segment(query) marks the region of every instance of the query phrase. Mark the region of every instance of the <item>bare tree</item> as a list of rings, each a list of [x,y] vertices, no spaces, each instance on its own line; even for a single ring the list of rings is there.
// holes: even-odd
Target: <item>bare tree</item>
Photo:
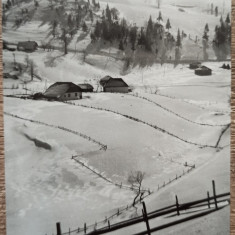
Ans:
[[[128,184],[129,182],[132,186],[136,194],[135,199],[134,197],[133,204],[131,205],[135,206],[137,198],[140,197],[140,201],[142,198],[143,194],[141,190],[142,183],[145,175],[145,173],[140,171],[134,171],[136,172],[131,172],[128,177]]]

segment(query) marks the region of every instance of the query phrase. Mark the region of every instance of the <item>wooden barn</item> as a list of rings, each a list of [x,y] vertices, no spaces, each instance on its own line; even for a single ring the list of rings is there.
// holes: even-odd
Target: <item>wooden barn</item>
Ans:
[[[104,93],[105,92],[122,93],[128,93],[129,89],[129,86],[124,82],[122,78],[113,78],[109,76],[107,76],[100,80],[100,83],[103,88]]]
[[[82,99],[82,89],[78,86],[71,82],[57,82],[55,83],[49,87],[43,95],[44,97],[45,98],[49,100],[57,100],[61,101],[72,100]]]
[[[212,70],[209,68],[205,66],[201,66],[200,68],[196,69],[195,70],[195,74],[199,76],[207,76],[212,75]]]
[[[37,50],[38,46],[37,42],[33,41],[25,41],[21,42],[18,42],[17,46],[17,50],[20,51],[31,52],[35,52],[33,51]]]
[[[195,62],[190,64],[189,63],[189,68],[192,69],[197,69],[201,67],[201,62]]]
[[[78,85],[82,90],[82,92],[93,92],[94,88],[92,85],[85,83],[83,84],[78,84]]]

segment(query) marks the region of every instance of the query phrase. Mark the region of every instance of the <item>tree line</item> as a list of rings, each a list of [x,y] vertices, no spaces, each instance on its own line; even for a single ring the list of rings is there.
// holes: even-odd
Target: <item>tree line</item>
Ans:
[[[166,51],[171,50],[176,45],[176,41],[174,37],[170,32],[171,26],[170,19],[168,19],[164,28],[163,19],[161,11],[159,11],[159,15],[155,21],[150,16],[146,26],[144,27],[139,27],[135,24],[129,24],[125,18],[119,19],[119,11],[115,8],[110,8],[107,3],[106,9],[103,10],[101,19],[97,20],[94,29],[91,33],[90,36],[93,44],[94,43],[100,40],[109,42],[114,45],[116,44],[120,51],[125,51],[131,49],[133,52],[139,49],[144,50],[149,53],[154,54],[157,56],[162,57],[162,54],[166,54]],[[178,39],[178,44],[180,44],[181,39],[182,38]]]

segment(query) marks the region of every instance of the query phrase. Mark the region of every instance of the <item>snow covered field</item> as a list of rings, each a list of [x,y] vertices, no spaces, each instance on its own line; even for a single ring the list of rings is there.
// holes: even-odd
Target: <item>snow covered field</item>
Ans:
[[[137,66],[125,72],[123,70],[123,61],[118,59],[120,51],[115,48],[106,49],[86,55],[85,61],[83,51],[90,42],[90,36],[79,31],[69,46],[69,53],[65,56],[61,50],[45,51],[40,48],[34,53],[3,51],[4,68],[11,67],[15,58],[16,63],[25,64],[27,56],[35,62],[35,72],[43,79],[30,81],[30,74],[24,73],[18,80],[4,79],[4,112],[7,208],[7,235],[32,235],[55,234],[56,222],[61,222],[63,232],[80,227],[97,223],[114,214],[121,208],[131,205],[135,196],[134,192],[126,188],[128,176],[132,171],[143,171],[145,175],[142,187],[146,190],[145,197],[148,212],[175,203],[175,195],[178,195],[180,203],[205,198],[208,190],[212,196],[211,181],[215,180],[218,194],[230,191],[230,127],[230,93],[231,71],[222,69],[222,64],[231,62],[208,62],[202,63],[212,69],[212,76],[200,77],[195,75],[188,64],[155,64],[150,67],[141,68]],[[178,26],[193,37],[200,35],[206,22],[210,25],[210,38],[219,19],[204,12],[208,6],[202,0],[189,2],[193,8],[185,8],[185,12],[180,12],[173,0],[163,0],[161,9],[164,21],[169,17],[172,22],[172,31],[176,34]],[[215,213],[158,232],[155,234],[229,234],[229,206]],[[28,94],[43,92],[56,81],[67,81],[77,83],[91,83],[94,87],[95,93],[83,93],[83,99],[66,103],[16,98],[8,95],[17,95]],[[143,1],[137,0],[100,0],[101,6],[106,6],[107,2],[113,7],[117,7],[122,15],[131,21],[143,26],[150,15],[157,17],[159,11],[156,7],[156,1],[147,0]],[[15,30],[11,28],[11,23],[3,30],[3,39],[15,43],[29,39],[40,42],[47,39],[49,25],[40,25],[40,10],[47,6],[48,2],[42,0],[38,12],[31,21]],[[98,80],[107,75],[123,78],[133,91],[128,94],[102,93]],[[132,234],[145,230],[145,224],[140,224],[110,234]],[[110,220],[112,224],[135,216],[135,210],[131,208],[118,216]],[[151,221],[151,226],[158,226],[175,218],[161,218]],[[162,185],[188,171],[194,164],[196,168],[159,190]],[[180,0],[176,4],[187,6],[189,1]],[[223,1],[217,0],[213,4],[223,7]],[[97,142],[108,146],[106,150],[102,149]],[[138,205],[137,214],[141,215],[142,206]],[[224,6],[226,12],[231,9],[227,2]],[[82,133],[90,138],[84,138],[75,133]],[[14,20],[14,14],[10,14],[10,19]],[[41,147],[37,146],[36,141],[41,142]],[[214,56],[212,49],[210,55],[213,60]],[[153,192],[147,197],[148,191]],[[101,227],[108,224],[100,223]],[[76,156],[77,162],[71,156]],[[200,52],[200,45],[196,45]],[[97,140],[95,144],[91,139]],[[45,149],[45,145],[51,148]]]

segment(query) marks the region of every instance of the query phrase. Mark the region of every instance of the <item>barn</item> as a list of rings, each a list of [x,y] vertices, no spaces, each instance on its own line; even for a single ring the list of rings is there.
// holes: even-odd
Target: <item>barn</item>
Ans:
[[[205,66],[201,66],[200,68],[196,69],[195,70],[195,74],[199,76],[207,76],[212,75],[212,70],[209,68]]]
[[[57,82],[55,83],[49,87],[43,95],[44,97],[45,98],[49,100],[57,100],[62,101],[73,100],[82,99],[82,89],[78,86],[71,82]]]
[[[103,88],[104,93],[105,92],[122,93],[128,93],[129,89],[129,86],[124,82],[122,78],[113,78],[109,76],[107,76],[100,80],[100,83]]]
[[[82,92],[93,92],[94,88],[92,85],[85,83],[83,84],[78,84],[78,85],[82,90]]]
[[[201,67],[201,62],[195,62],[190,64],[189,63],[189,68],[192,69],[197,69]]]
[[[17,50],[20,51],[31,52],[35,52],[33,51],[37,50],[38,46],[37,42],[33,41],[25,41],[21,42],[18,42],[17,46]]]

